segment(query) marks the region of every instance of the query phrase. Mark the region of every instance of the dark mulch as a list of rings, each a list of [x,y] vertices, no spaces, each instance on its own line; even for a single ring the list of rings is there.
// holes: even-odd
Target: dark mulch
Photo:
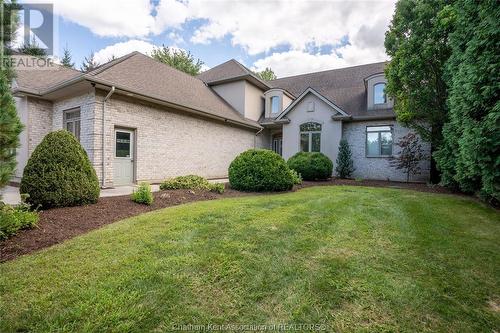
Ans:
[[[53,245],[100,227],[132,216],[167,207],[197,201],[252,195],[256,195],[259,193],[245,193],[229,189],[223,194],[219,194],[203,191],[177,190],[165,191],[154,193],[155,199],[151,206],[140,205],[130,200],[130,196],[100,198],[98,203],[92,205],[51,209],[40,212],[40,220],[38,226],[32,229],[22,230],[16,235],[6,240],[0,242],[0,262],[11,260],[21,255],[30,253]],[[361,181],[333,179],[326,181],[305,181],[298,189],[312,186],[335,185],[369,186],[402,188],[426,192],[443,193],[451,193],[450,191],[438,186],[431,187],[424,184],[403,183],[382,181]]]

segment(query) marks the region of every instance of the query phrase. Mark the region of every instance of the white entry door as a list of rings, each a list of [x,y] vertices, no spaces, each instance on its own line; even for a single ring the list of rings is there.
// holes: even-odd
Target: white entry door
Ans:
[[[134,183],[134,132],[129,130],[121,129],[115,129],[115,142],[114,175],[114,180],[113,178],[114,185],[128,185]]]

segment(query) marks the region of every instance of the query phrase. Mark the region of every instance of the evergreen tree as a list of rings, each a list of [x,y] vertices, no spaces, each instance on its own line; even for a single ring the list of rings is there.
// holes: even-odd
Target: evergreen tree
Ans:
[[[268,67],[266,67],[266,69],[260,72],[258,72],[256,73],[258,77],[262,79],[262,80],[269,81],[277,79],[277,77],[272,69]]]
[[[16,153],[15,149],[19,146],[19,135],[21,132],[23,127],[17,114],[14,100],[10,88],[10,82],[6,71],[2,69],[0,72],[0,188],[6,185],[10,179],[16,167]]]
[[[394,107],[398,120],[417,131],[423,139],[430,142],[432,150],[438,149],[442,138],[442,128],[447,118],[447,87],[444,75],[445,65],[451,53],[448,37],[453,28],[453,11],[449,4],[452,0],[421,1],[417,0],[400,0],[396,5],[396,9],[388,31],[386,32],[385,43],[386,52],[392,59],[386,68],[385,73],[388,81],[386,89],[387,94],[394,99],[395,103]],[[431,173],[431,181],[436,182],[440,179],[432,162]]]
[[[47,53],[46,53],[45,49],[41,48],[37,42],[35,37],[33,37],[31,41],[22,45],[18,50],[21,53],[27,55],[44,58],[47,57]]]
[[[84,61],[82,62],[81,71],[84,72],[89,72],[93,70],[99,66],[99,64],[95,59],[95,55],[92,51],[88,57],[84,57]]]
[[[340,142],[338,156],[336,162],[337,165],[336,168],[337,175],[341,178],[349,178],[355,170],[353,165],[352,154],[350,147],[346,139],[342,139]]]
[[[161,48],[156,48],[152,51],[151,56],[154,59],[193,76],[195,76],[199,74],[204,63],[199,59],[195,59],[191,52],[180,49],[175,49],[167,47],[163,45]]]
[[[64,55],[61,61],[62,65],[69,68],[74,68],[74,62],[72,62],[72,56],[69,49],[68,50],[67,45],[64,50]]]
[[[445,125],[443,133],[443,146],[435,155],[442,177],[443,184],[450,186],[457,186],[463,191],[472,193],[477,192],[487,200],[498,203],[500,199],[500,115],[499,86],[500,78],[499,61],[500,57],[498,45],[500,44],[500,8],[497,1],[487,0],[479,2],[460,0],[455,5],[457,19],[455,32],[450,35],[452,54],[447,66],[447,75],[450,88],[449,95],[449,122]]]

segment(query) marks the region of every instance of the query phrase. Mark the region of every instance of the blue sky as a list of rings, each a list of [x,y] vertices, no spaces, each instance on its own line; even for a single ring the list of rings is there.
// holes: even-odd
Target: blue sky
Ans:
[[[256,71],[270,66],[280,77],[365,63],[386,60],[383,44],[383,37],[392,16],[394,5],[392,1],[288,1],[182,0],[110,0],[104,1],[90,0],[84,1],[53,0],[57,26],[56,33],[57,47],[55,56],[62,55],[64,47],[68,47],[78,69],[84,57],[93,51],[100,62],[105,62],[111,55],[120,56],[135,50],[145,53],[150,52],[152,48],[163,44],[191,51],[194,56],[204,61],[207,67],[213,67],[233,57]]]

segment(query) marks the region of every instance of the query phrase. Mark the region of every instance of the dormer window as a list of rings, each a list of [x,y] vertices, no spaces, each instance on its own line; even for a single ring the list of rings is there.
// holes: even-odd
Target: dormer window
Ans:
[[[381,104],[386,104],[387,102],[387,97],[385,93],[385,89],[386,85],[385,83],[378,83],[373,86],[373,103],[374,105]]]
[[[278,96],[272,96],[270,100],[271,102],[271,114],[276,114],[280,112],[280,97]]]

